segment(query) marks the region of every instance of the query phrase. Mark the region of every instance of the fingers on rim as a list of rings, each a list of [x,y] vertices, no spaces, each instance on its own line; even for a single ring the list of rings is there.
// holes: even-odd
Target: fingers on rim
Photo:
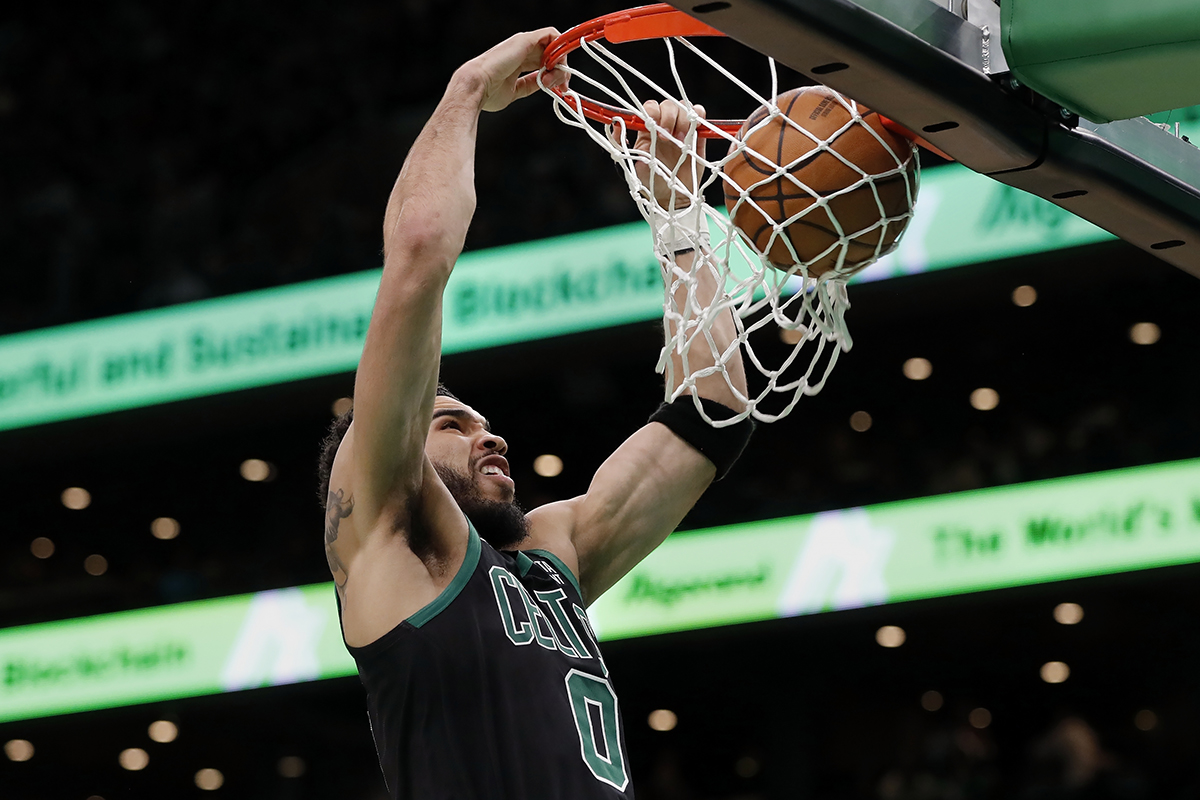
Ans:
[[[665,129],[674,133],[677,126],[679,108],[674,102],[668,101],[661,105],[661,115],[658,123]]]
[[[684,107],[679,102],[666,97],[663,101],[647,100],[642,103],[643,111],[650,121],[669,132],[678,139],[686,135],[690,127],[689,115],[684,112]],[[701,104],[693,104],[694,113],[701,119],[706,119],[706,108]]]
[[[665,129],[672,130],[678,127],[686,131],[689,114],[684,113],[684,107],[679,102],[666,97],[663,101],[645,100],[642,105],[644,111],[650,119]],[[706,119],[706,108],[701,104],[693,104],[694,113],[702,119]]]
[[[562,85],[566,85],[569,81],[570,74],[565,69],[556,68],[542,72],[542,84],[548,88],[555,88]]]
[[[537,44],[544,48],[561,35],[557,28],[553,27],[546,27],[533,31],[528,32],[524,35]]]
[[[529,50],[524,59],[521,66],[522,71],[540,68],[545,48],[560,35],[557,29],[552,27],[548,27],[518,35],[525,40],[524,44]]]
[[[520,99],[529,96],[538,90],[537,79],[539,73],[531,72],[518,79],[514,88],[514,99]]]

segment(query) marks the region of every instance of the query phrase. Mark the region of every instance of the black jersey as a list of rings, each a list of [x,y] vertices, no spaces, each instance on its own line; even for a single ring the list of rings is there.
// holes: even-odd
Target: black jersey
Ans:
[[[470,526],[467,554],[455,578],[434,601],[376,641],[362,648],[349,647],[366,690],[372,733],[390,796],[396,800],[593,800],[633,797],[622,725],[616,697],[587,616],[576,578],[555,555],[544,551],[504,552],[495,550]]]

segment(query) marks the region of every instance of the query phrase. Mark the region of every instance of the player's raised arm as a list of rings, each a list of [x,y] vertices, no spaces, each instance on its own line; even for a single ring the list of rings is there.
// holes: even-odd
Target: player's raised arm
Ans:
[[[359,508],[368,503],[378,508],[417,492],[423,477],[423,448],[436,389],[441,343],[442,293],[461,249],[475,208],[474,155],[478,117],[481,110],[498,110],[537,88],[529,71],[537,67],[543,48],[555,36],[552,28],[516,35],[457,70],[439,105],[411,149],[389,198],[383,226],[385,260],[383,274],[355,383],[354,462]]]
[[[538,509],[530,515],[531,522],[544,515],[547,531],[559,526],[570,531],[571,546],[586,601],[593,601],[653,550],[675,529],[712,481],[732,464],[743,448],[753,425],[748,420],[731,427],[714,429],[698,415],[689,394],[657,411],[650,423],[632,435],[602,464],[584,496]],[[746,396],[746,384],[740,351],[725,364],[728,380],[720,370],[695,381],[695,393],[706,402],[709,414],[715,418],[731,417],[745,408],[731,387]],[[680,141],[689,135],[687,115],[674,103],[647,103],[647,115]],[[709,305],[722,289],[716,270],[703,267],[696,271],[695,301],[702,307]],[[672,353],[675,375],[700,372],[716,363],[715,354],[706,347],[692,348],[685,371],[680,354]],[[713,352],[723,352],[736,338],[736,326],[728,311],[712,324]],[[656,200],[663,206],[688,202],[659,178],[655,187]],[[680,157],[679,149],[660,137],[655,152],[662,162],[672,168]],[[708,258],[708,253],[692,251],[672,254],[680,270],[689,270],[695,258]],[[634,149],[650,151],[649,134],[641,133]],[[676,307],[686,309],[686,287],[676,290]],[[677,172],[685,181],[694,176],[686,165]],[[643,183],[648,185],[648,166],[638,169]],[[702,157],[703,141],[694,144]]]
[[[367,550],[370,538],[410,528],[411,509],[420,508],[427,524],[437,515],[460,523],[464,541],[466,527],[423,452],[431,421],[440,361],[443,291],[462,248],[475,207],[474,172],[476,129],[481,110],[496,111],[537,90],[535,70],[545,46],[557,33],[550,28],[513,36],[457,70],[437,108],[411,148],[389,198],[383,224],[384,268],[356,378],[354,420],[341,442],[331,475],[327,505],[326,547],[330,565],[340,588],[354,571],[352,562]],[[435,536],[442,532],[437,523],[423,526]],[[564,76],[552,73],[548,78],[552,83]]]

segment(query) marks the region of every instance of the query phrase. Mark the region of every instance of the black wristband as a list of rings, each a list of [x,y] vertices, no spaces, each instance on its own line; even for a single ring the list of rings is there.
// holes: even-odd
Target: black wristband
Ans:
[[[662,423],[712,462],[717,470],[716,480],[723,478],[741,455],[756,427],[754,420],[749,417],[733,425],[716,429],[707,423],[696,408],[694,398],[684,394],[672,403],[663,403],[648,421]],[[700,402],[706,414],[714,420],[727,419],[735,416],[735,412],[722,404],[700,397]]]

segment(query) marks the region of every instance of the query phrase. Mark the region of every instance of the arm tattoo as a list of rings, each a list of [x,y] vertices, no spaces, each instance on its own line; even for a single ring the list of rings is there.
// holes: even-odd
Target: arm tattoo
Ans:
[[[325,546],[329,568],[339,589],[345,586],[348,576],[346,568],[338,556],[333,544],[337,540],[340,521],[351,515],[354,505],[353,495],[346,497],[342,488],[329,492],[326,507],[325,538]]]

